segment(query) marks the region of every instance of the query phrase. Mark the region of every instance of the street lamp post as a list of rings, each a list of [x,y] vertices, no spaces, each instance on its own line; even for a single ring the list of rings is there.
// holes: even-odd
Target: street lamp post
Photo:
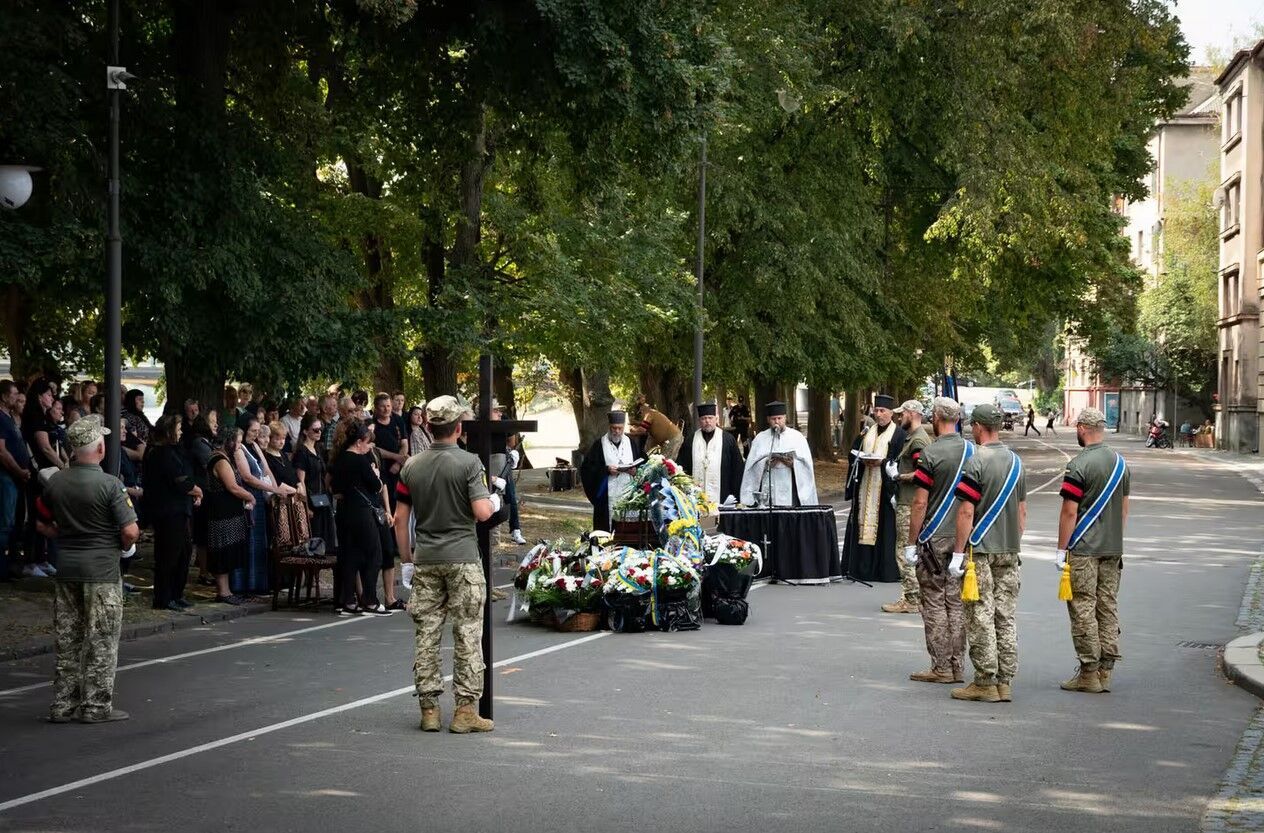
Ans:
[[[106,446],[105,471],[118,476],[120,463],[121,369],[121,313],[122,247],[120,224],[120,149],[119,145],[120,95],[129,76],[119,64],[119,0],[110,0],[108,18],[110,60],[107,69],[107,93],[109,100],[109,122],[108,223],[106,245],[107,277],[105,291],[105,383],[106,425],[110,430]]]
[[[694,335],[694,359],[693,390],[694,412],[691,419],[697,421],[697,406],[702,404],[703,386],[704,335],[703,331],[704,303],[704,256],[705,232],[707,142],[705,129],[701,137],[699,166],[698,195],[698,229],[696,255],[696,312],[697,318]]]

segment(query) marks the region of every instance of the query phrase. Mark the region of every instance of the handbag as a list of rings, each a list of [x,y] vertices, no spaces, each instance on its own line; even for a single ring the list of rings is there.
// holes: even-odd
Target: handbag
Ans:
[[[308,499],[310,507],[314,510],[321,510],[330,508],[331,504],[330,496],[325,492],[320,494],[309,494]]]
[[[375,521],[379,527],[389,527],[389,519],[385,509],[381,508],[374,504],[362,490],[357,487],[354,489],[361,497],[372,511]]]

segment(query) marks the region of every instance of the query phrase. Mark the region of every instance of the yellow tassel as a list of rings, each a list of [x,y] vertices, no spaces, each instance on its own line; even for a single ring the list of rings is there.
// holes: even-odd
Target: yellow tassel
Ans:
[[[1073,597],[1071,582],[1071,566],[1068,559],[1068,561],[1063,568],[1059,585],[1058,598],[1061,601],[1071,601]]]
[[[963,581],[961,596],[962,602],[976,602],[980,600],[976,572],[971,551],[966,563],[966,570]]]

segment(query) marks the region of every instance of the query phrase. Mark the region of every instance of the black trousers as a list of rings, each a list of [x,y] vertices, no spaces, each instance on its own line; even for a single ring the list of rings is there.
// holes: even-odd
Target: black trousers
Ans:
[[[376,587],[383,560],[381,545],[381,534],[372,512],[366,507],[349,506],[344,502],[339,508],[336,517],[339,546],[337,557],[337,567],[340,580],[338,604],[345,607],[353,607],[356,603],[356,578],[359,577],[362,588],[361,605],[366,608],[377,606]]]
[[[191,553],[191,540],[189,534],[189,518],[181,514],[152,518],[152,527],[154,538],[154,584],[153,607],[157,609],[165,608],[169,603],[183,598],[188,577]]]

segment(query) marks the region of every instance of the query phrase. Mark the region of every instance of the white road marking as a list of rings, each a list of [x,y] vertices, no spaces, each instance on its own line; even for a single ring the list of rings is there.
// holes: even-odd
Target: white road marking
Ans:
[[[413,692],[416,686],[410,685],[255,729],[126,766],[0,803],[0,812],[118,778],[188,757],[331,716]],[[608,636],[611,632],[604,631],[495,662],[492,667],[497,668],[570,648]],[[444,677],[444,682],[451,681],[451,675]]]
[[[1034,494],[1043,490],[1057,482],[1063,477],[1063,471],[1059,470],[1053,477],[1036,488],[1028,491],[1028,495]],[[1072,459],[1070,455],[1060,448],[1048,443],[1041,439],[1037,439],[1036,442],[1061,454],[1068,463]]]
[[[290,637],[376,618],[366,616],[348,618],[320,625],[264,636],[255,637],[231,643],[169,656],[142,661],[120,666],[115,671],[120,672],[154,665],[163,664],[189,658],[237,648],[269,643]],[[0,698],[50,686],[51,680],[0,691]]]

